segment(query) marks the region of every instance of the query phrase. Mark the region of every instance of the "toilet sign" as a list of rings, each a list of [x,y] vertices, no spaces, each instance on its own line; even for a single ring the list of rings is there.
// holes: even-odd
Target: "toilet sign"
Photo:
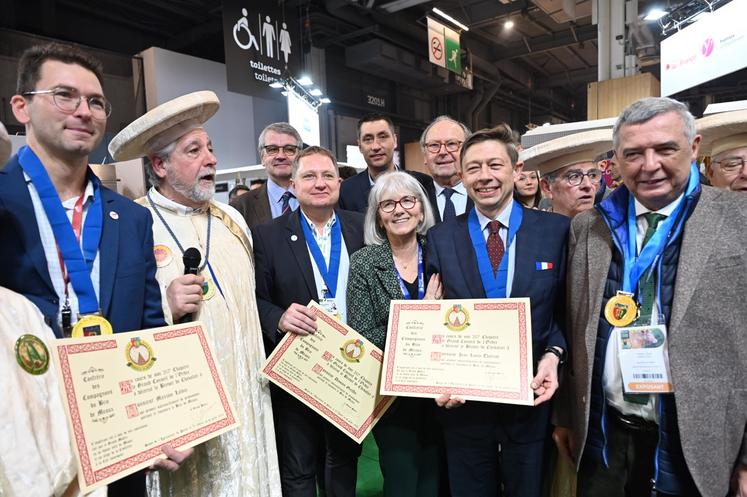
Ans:
[[[301,53],[299,30],[296,10],[271,0],[256,1],[242,0],[223,0],[223,28],[228,90],[249,95],[267,98],[281,98],[280,92],[269,87],[271,83],[288,75],[296,77]]]

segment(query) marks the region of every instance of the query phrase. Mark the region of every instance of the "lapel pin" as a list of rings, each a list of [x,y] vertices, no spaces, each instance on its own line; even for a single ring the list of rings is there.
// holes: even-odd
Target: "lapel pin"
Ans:
[[[293,240],[294,242],[298,240],[298,236],[294,234],[293,235],[292,234],[290,238],[292,242]]]
[[[110,217],[114,220],[117,220],[119,217],[118,213],[115,211],[110,211],[109,213]]]

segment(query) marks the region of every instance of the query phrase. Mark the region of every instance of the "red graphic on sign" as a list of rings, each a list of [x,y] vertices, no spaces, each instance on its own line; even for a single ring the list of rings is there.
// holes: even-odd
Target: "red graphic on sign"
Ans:
[[[433,56],[436,60],[441,60],[443,56],[443,48],[441,40],[434,36],[431,40],[431,49]]]

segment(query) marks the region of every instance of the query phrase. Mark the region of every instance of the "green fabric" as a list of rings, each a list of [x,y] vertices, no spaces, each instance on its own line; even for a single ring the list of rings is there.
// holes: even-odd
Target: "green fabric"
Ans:
[[[358,473],[356,489],[356,497],[383,497],[383,479],[379,465],[379,451],[373,435],[369,434],[363,442],[362,453],[358,461]]]

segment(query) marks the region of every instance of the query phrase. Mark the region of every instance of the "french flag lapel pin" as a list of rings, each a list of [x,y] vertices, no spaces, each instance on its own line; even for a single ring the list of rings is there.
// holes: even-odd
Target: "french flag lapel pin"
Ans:
[[[539,271],[554,269],[552,268],[554,267],[552,262],[543,262],[537,261],[536,264],[536,270]]]

